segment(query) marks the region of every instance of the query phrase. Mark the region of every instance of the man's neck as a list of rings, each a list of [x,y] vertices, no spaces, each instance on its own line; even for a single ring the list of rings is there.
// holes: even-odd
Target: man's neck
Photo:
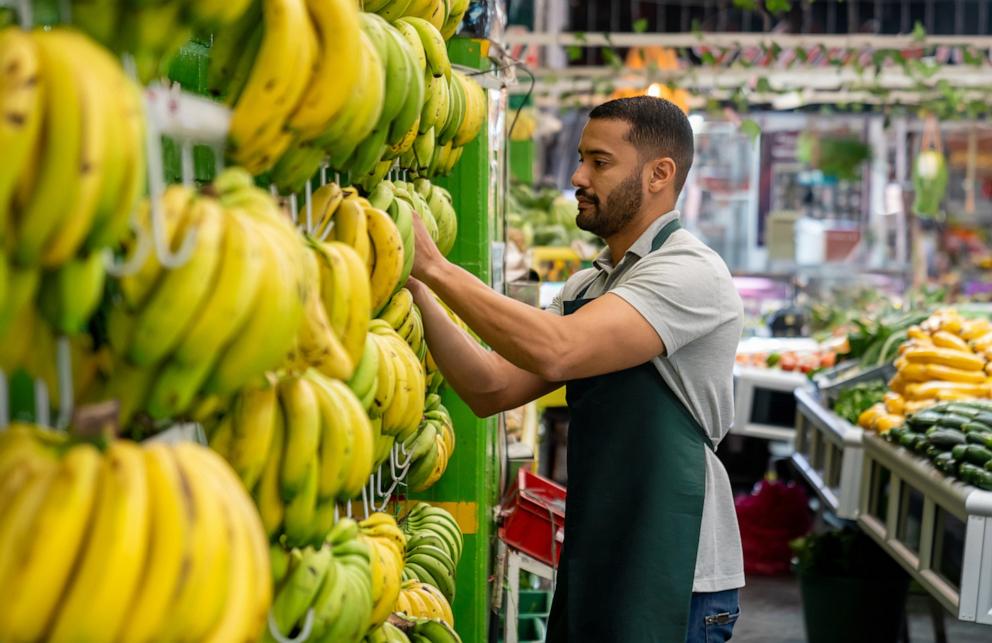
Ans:
[[[616,234],[606,239],[606,243],[610,250],[611,259],[614,266],[618,265],[628,250],[653,223],[673,209],[673,207],[666,208],[654,208],[650,209],[651,214],[640,214],[633,219],[621,230]]]

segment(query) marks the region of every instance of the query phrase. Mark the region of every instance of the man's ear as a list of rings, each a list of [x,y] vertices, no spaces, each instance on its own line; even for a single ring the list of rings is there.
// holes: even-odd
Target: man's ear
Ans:
[[[666,187],[674,182],[675,176],[677,169],[675,162],[669,157],[657,159],[651,163],[651,173],[648,186],[649,191],[655,193],[663,191]]]

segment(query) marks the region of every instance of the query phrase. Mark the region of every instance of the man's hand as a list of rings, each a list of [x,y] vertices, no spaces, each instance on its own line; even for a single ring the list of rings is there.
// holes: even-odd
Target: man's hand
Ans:
[[[431,238],[419,214],[415,212],[413,218],[416,245],[414,260],[411,274],[415,279],[427,280],[431,270],[443,265],[446,261]]]

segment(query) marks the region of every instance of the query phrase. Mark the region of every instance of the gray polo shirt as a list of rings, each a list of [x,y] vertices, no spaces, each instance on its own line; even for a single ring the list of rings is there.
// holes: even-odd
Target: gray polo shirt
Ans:
[[[685,229],[675,231],[660,249],[650,252],[652,240],[662,227],[680,215],[675,210],[657,218],[629,249],[617,267],[613,265],[607,248],[595,261],[595,266],[573,275],[548,310],[562,315],[561,301],[574,299],[585,286],[590,286],[583,297],[590,298],[609,292],[627,301],[651,324],[666,346],[666,353],[652,360],[665,382],[686,406],[716,447],[733,423],[733,367],[742,329],[742,303],[722,258]],[[714,453],[707,448],[705,496],[693,591],[710,593],[744,586],[742,551],[731,486],[724,467]]]

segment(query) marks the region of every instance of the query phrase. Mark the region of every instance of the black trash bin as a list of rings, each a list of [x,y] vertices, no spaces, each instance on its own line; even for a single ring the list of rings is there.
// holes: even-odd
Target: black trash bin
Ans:
[[[845,530],[808,537],[806,558],[800,553],[799,580],[808,643],[898,643],[902,632],[909,578],[903,569],[869,538],[859,531]]]

